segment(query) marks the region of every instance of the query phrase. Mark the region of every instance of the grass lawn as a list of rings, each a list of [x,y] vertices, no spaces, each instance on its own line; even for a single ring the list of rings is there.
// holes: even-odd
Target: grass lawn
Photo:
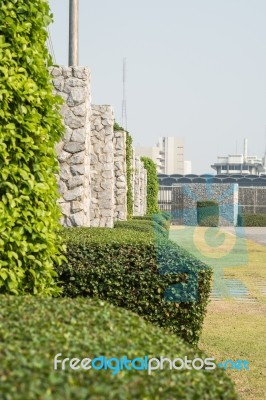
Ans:
[[[265,399],[266,387],[266,373],[265,369],[266,349],[265,345],[266,329],[266,299],[265,294],[266,290],[266,247],[247,240],[247,259],[245,264],[241,267],[224,268],[224,278],[242,282],[248,290],[248,298],[253,301],[244,300],[238,301],[234,298],[222,298],[218,301],[211,301],[208,307],[208,312],[204,322],[204,326],[199,346],[203,350],[220,361],[246,359],[249,363],[250,371],[239,371],[227,370],[228,375],[235,381],[240,400],[260,400]],[[216,262],[219,251],[214,245],[213,251],[204,244],[204,228],[200,229],[193,237],[193,245],[191,241],[193,227],[184,230],[184,235],[180,235],[181,231],[177,234],[176,230],[172,231],[171,238],[195,254],[196,249],[203,248],[203,254],[202,259],[206,262],[206,253],[208,248],[210,258],[208,263]],[[227,242],[228,249],[232,247],[233,236],[230,243],[229,236]],[[238,249],[239,253],[244,252],[244,245],[241,251],[242,243]],[[226,251],[219,243],[221,251]],[[215,235],[215,227],[212,234]]]

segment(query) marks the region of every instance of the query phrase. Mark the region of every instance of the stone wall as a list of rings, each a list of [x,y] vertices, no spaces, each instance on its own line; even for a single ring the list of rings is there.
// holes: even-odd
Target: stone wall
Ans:
[[[127,219],[127,177],[126,154],[126,132],[122,131],[114,131],[114,174],[115,178],[114,189],[114,221],[118,220],[122,221]]]
[[[147,176],[147,172],[144,167],[144,165],[141,161],[140,168],[140,210],[139,208],[140,215],[144,215],[145,214],[146,202],[146,188]]]
[[[90,71],[84,67],[54,67],[50,70],[53,80],[55,91],[66,101],[62,108],[62,113],[66,131],[65,135],[62,141],[58,144],[56,149],[60,166],[60,172],[58,178],[59,191],[62,197],[59,201],[63,215],[62,224],[66,226],[90,226],[89,206],[90,200],[90,188],[91,184],[90,179],[90,116],[91,112],[90,99]]]
[[[91,126],[91,151],[90,155],[91,181],[91,196],[90,219],[91,226],[96,227],[113,227],[114,219],[114,185],[115,181],[114,162],[114,116],[112,107],[106,105],[100,106],[92,105]]]
[[[140,162],[141,164],[140,158],[139,156],[135,156],[135,157],[133,160],[134,180],[133,202],[133,215],[135,216],[139,216],[141,215],[140,202],[140,169],[141,167]]]
[[[219,220],[219,226],[233,226],[237,224],[238,204],[238,184],[229,183],[227,184],[223,183],[219,184],[191,183],[192,184],[185,183],[172,186],[172,212],[176,212],[178,218],[180,219],[180,210],[182,210],[183,225],[197,225],[197,201],[208,200],[214,200],[218,202],[220,215]]]
[[[143,208],[142,213],[144,216],[147,212],[147,171],[144,167],[144,182],[143,193],[142,191],[143,195]]]
[[[133,152],[133,166],[132,164],[133,170],[133,216],[143,216],[146,212],[147,187],[147,172],[144,167],[144,165],[139,156],[135,156],[135,152]]]
[[[56,93],[64,99],[64,104],[61,111],[65,127],[65,136],[56,147],[59,162],[60,172],[57,177],[59,190],[61,197],[59,201],[63,215],[61,223],[65,226],[113,227],[114,220],[127,220],[127,181],[126,158],[126,132],[120,131],[114,132],[114,115],[112,107],[107,105],[96,106],[91,104],[90,83],[90,71],[85,67],[53,67],[50,71]],[[142,162],[133,152],[132,164],[133,210],[134,215],[145,215],[146,209],[147,175]]]

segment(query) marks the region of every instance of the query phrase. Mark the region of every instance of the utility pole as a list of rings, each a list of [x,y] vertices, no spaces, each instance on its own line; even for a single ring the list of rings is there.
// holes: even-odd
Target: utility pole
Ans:
[[[122,126],[126,131],[127,129],[127,111],[126,94],[126,58],[124,58],[123,61],[123,93],[122,110]]]
[[[79,13],[79,0],[69,0],[69,66],[77,66],[79,62],[79,41],[78,37],[79,31],[79,25],[78,21]]]

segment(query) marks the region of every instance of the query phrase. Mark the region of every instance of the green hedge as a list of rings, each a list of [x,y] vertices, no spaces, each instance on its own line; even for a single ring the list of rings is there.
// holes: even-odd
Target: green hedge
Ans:
[[[126,356],[131,360],[137,357],[154,357],[185,358],[192,359],[209,357],[197,349],[191,348],[174,335],[147,323],[141,318],[122,309],[118,309],[101,300],[83,299],[47,299],[32,297],[12,297],[0,296],[0,308],[1,312],[0,325],[1,338],[0,343],[1,364],[0,385],[1,399],[6,400],[63,400],[129,400],[134,399],[161,400],[178,399],[233,400],[237,399],[233,384],[222,369],[206,370],[171,370],[155,371],[149,376],[147,371],[125,370],[114,376],[111,370],[71,370],[68,363],[65,370],[54,370],[54,356],[61,352],[64,358],[93,358],[101,355],[119,358]]]
[[[238,226],[251,227],[265,227],[266,225],[266,214],[244,214],[240,215],[239,213],[238,218]]]
[[[197,221],[199,226],[202,226],[217,227],[219,223],[219,206],[217,202],[212,200],[205,200],[203,201],[198,201],[197,204]]]
[[[158,213],[159,211],[158,204],[159,182],[158,184],[157,170],[156,165],[153,160],[147,157],[141,157],[141,160],[144,164],[144,168],[146,169],[147,173],[147,214],[151,214]]]
[[[169,221],[165,220],[164,218],[158,217],[156,218],[158,219],[148,220],[149,219],[137,220],[135,219],[127,221],[119,221],[115,222],[114,227],[117,228],[126,229],[130,229],[134,231],[141,231],[150,233],[151,235],[155,233],[154,232],[163,234],[166,237],[170,236],[169,235]]]
[[[151,235],[153,235],[155,230],[160,233],[166,237],[168,237],[168,231],[162,226],[155,222],[145,220],[136,222],[132,220],[128,220],[130,221],[119,221],[115,222],[114,227],[116,228],[129,230],[136,231],[146,232]]]
[[[58,164],[54,145],[59,142],[64,132],[60,111],[62,101],[61,97],[55,95],[48,68],[51,63],[46,44],[48,35],[46,28],[52,19],[47,1],[41,0],[24,1],[20,0],[2,0],[0,8],[0,120],[0,293],[50,295],[59,292],[54,280],[55,272],[52,264],[61,262],[61,254],[63,247],[58,232],[60,228],[59,221],[61,213],[57,201],[59,195],[55,175],[58,170]]]
[[[171,221],[172,216],[171,213],[164,212],[160,212],[155,214],[142,216],[134,216],[133,219],[135,221],[152,221],[156,223],[157,223],[163,227],[168,231],[170,227]]]
[[[107,300],[115,305],[123,307],[135,312],[155,324],[169,329],[191,343],[197,343],[201,331],[210,292],[212,270],[172,242],[159,235],[145,231],[130,229],[124,229],[120,227],[115,229],[101,228],[64,228],[64,236],[67,243],[67,261],[57,268],[58,274],[63,287],[63,295],[71,297],[82,296],[97,297]],[[180,282],[185,288],[185,281],[194,274],[198,275],[199,285],[199,300],[194,302],[193,291],[198,284],[193,279],[191,293],[189,291],[187,302],[177,302],[173,285]],[[174,301],[165,300],[164,295],[167,290],[168,297]]]
[[[172,214],[169,212],[157,212],[159,213],[155,213],[155,215],[159,215],[162,218],[166,220],[171,221],[172,217]],[[133,219],[138,220],[153,220],[154,216],[154,214],[147,214],[143,216],[134,216]]]

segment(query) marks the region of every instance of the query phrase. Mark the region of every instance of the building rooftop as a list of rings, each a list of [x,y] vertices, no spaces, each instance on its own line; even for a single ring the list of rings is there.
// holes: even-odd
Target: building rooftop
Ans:
[[[240,186],[246,187],[247,186],[262,186],[266,187],[266,174],[259,175],[241,174],[222,174],[218,175],[206,174],[198,175],[192,174],[186,175],[174,174],[172,175],[158,174],[158,179],[160,186],[172,186],[173,184],[184,183],[203,183],[207,184],[218,183],[236,183]]]

